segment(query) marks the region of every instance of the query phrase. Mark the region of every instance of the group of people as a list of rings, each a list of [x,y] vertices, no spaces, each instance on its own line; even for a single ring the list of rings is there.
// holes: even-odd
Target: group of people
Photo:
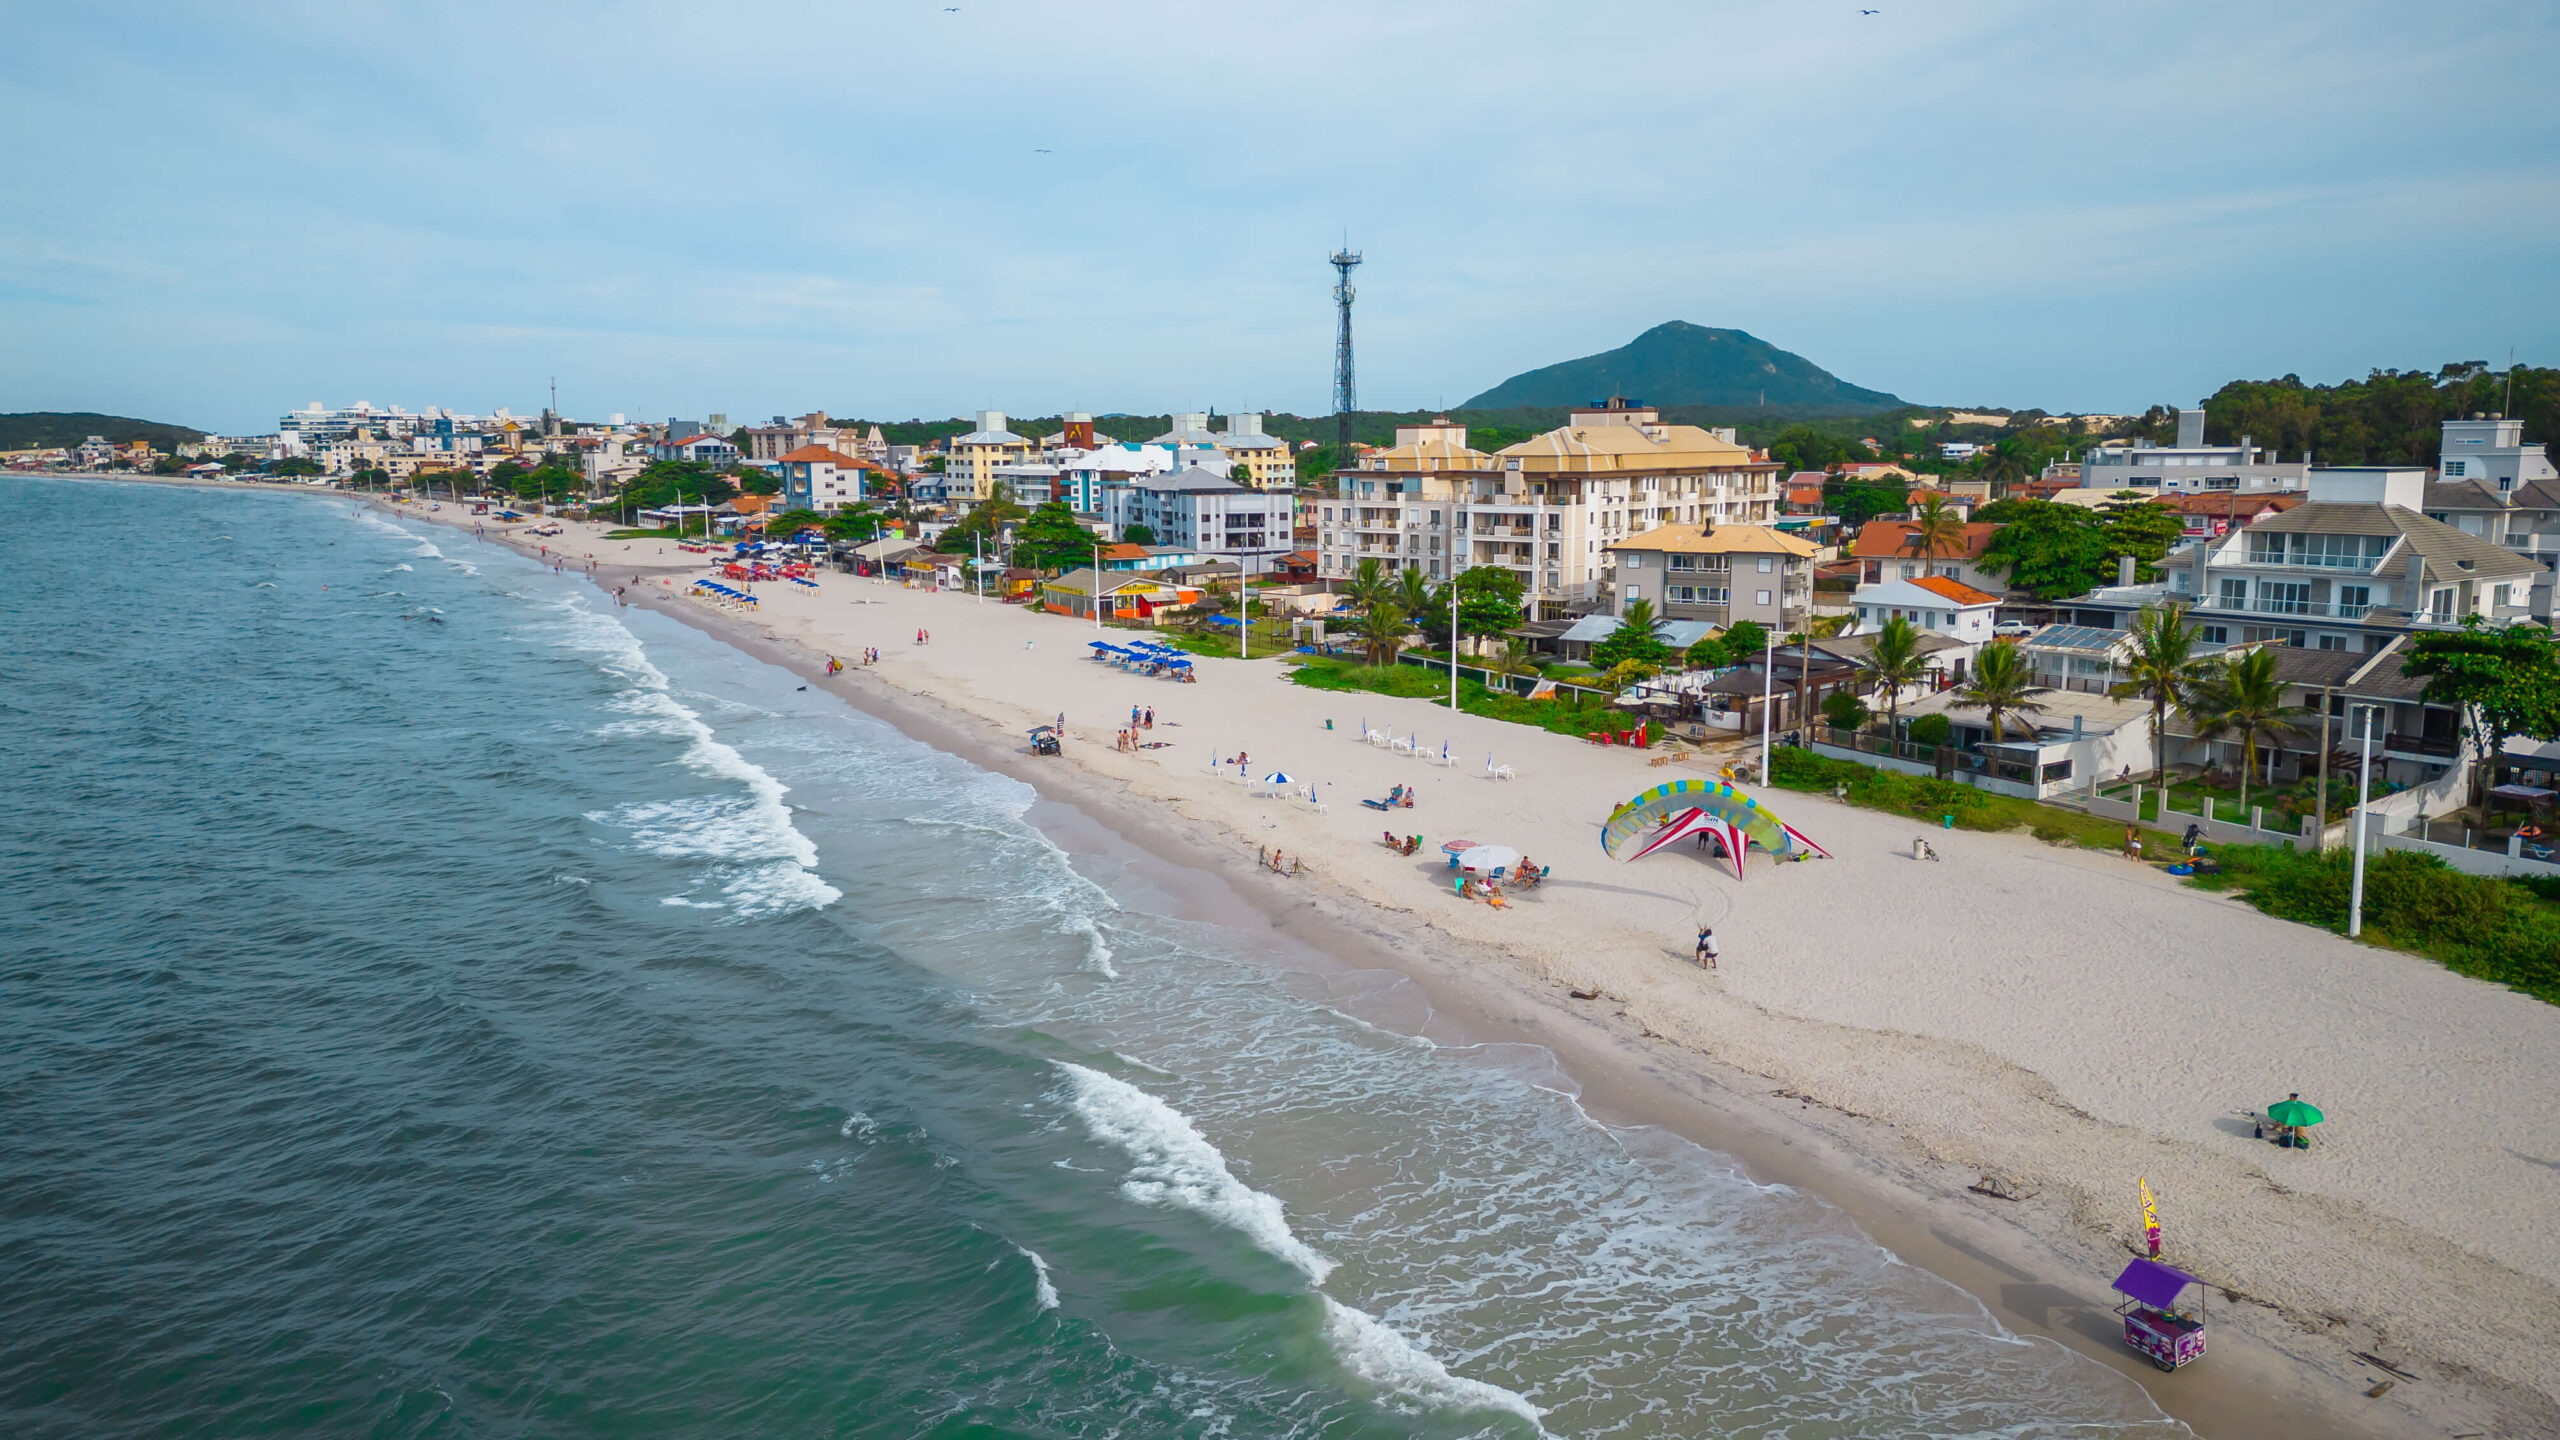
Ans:
[[[1258,862],[1261,867],[1281,875],[1295,877],[1300,871],[1299,862],[1293,857],[1285,857],[1282,851],[1275,847],[1258,846]]]
[[[858,663],[868,666],[878,664],[879,653],[876,647],[865,647],[859,654]],[[831,676],[841,674],[847,666],[840,659],[830,654],[827,659],[826,673]]]
[[[920,646],[930,644],[930,633],[928,629],[919,628],[916,633],[915,642]]]
[[[1142,730],[1151,730],[1154,725],[1154,717],[1152,707],[1144,707],[1133,705],[1130,714],[1129,729],[1133,731]]]
[[[1461,900],[1481,899],[1494,909],[1506,908],[1509,902],[1505,896],[1500,882],[1489,878],[1481,881],[1462,872],[1455,883],[1455,892]]]
[[[1410,856],[1418,851],[1423,838],[1419,834],[1399,836],[1391,830],[1382,832],[1383,843],[1400,854]]]

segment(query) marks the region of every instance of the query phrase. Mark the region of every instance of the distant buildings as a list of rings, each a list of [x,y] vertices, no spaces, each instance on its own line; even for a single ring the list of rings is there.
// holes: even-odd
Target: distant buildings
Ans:
[[[1917,524],[1903,520],[1872,520],[1861,529],[1851,547],[1862,583],[1871,585],[1893,580],[1913,580],[1934,576],[1952,579],[1976,589],[2003,594],[2007,585],[2000,572],[1983,564],[1986,550],[2001,526],[1985,522],[1967,522],[1960,533],[1924,555]]]
[[[685,438],[663,441],[652,448],[653,458],[669,461],[687,461],[722,468],[737,463],[741,457],[738,447],[724,436],[703,431]]]
[[[2078,477],[2083,488],[2106,493],[2128,490],[2160,495],[2216,493],[2301,492],[2306,486],[2311,461],[2281,462],[2246,438],[2236,445],[2212,446],[2204,442],[2205,412],[2201,409],[2180,410],[2177,445],[2161,448],[2146,442],[2099,445],[2083,453]]]
[[[1112,534],[1123,536],[1131,525],[1144,525],[1160,544],[1187,548],[1211,557],[1236,560],[1246,574],[1260,574],[1290,548],[1291,496],[1252,490],[1210,470],[1195,466],[1175,473],[1134,476],[1125,484],[1105,488],[1103,518]]]
[[[1759,525],[1702,526],[1671,523],[1609,546],[1614,563],[1615,612],[1621,615],[1637,600],[1649,601],[1663,620],[1697,620],[1720,628],[1746,619],[1781,635],[1804,628],[1811,613],[1816,546],[1794,535]]]
[[[826,515],[866,500],[866,474],[875,467],[865,461],[822,446],[807,445],[778,457],[771,466],[781,480],[784,510],[808,510]]]
[[[1034,454],[1034,442],[1007,429],[1008,419],[1003,411],[989,410],[978,412],[974,429],[948,441],[942,491],[954,504],[973,505],[986,499],[996,478],[996,467],[1028,462]]]

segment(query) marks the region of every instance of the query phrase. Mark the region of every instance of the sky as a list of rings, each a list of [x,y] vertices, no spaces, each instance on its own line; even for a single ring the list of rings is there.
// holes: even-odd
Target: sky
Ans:
[[[2195,401],[2232,377],[2321,380],[2464,360],[2560,365],[2560,6],[2450,3],[1656,3],[1034,4],[1019,0],[839,4],[105,3],[12,6],[0,84],[0,411],[96,410],[251,434],[310,401],[538,411],[553,377],[570,416],[948,415],[1331,409],[1333,249],[1357,248],[1359,401],[1369,410],[1451,406],[1519,371],[1611,348],[1669,318],[1747,330],[1857,383],[1926,403],[2109,412]]]

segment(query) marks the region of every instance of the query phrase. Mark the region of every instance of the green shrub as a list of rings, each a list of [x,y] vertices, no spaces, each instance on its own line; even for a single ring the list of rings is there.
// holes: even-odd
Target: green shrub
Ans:
[[[1825,699],[1822,707],[1826,719],[1833,728],[1848,730],[1860,729],[1871,717],[1871,713],[1864,701],[1856,695],[1844,690],[1836,690]]]
[[[2435,959],[2457,972],[2505,985],[2549,1003],[2560,1004],[2560,906],[2538,893],[2551,882],[2528,885],[2458,872],[2433,856],[2401,850],[2368,854],[2363,935],[2372,941]],[[2205,889],[2236,889],[2265,913],[2343,933],[2346,926],[2352,885],[2352,856],[2344,849],[2314,855],[2280,847],[2227,846],[2210,851],[2221,873],[2195,879]]]
[[[1953,724],[1944,713],[1933,713],[1913,719],[1907,726],[1907,737],[1911,743],[1926,746],[1945,746],[1953,743]]]

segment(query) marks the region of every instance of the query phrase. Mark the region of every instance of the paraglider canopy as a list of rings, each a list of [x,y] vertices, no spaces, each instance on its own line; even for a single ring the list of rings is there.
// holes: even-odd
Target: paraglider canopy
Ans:
[[[1683,779],[1649,789],[1614,809],[1600,834],[1604,853],[1614,859],[1637,859],[1688,835],[1704,832],[1725,838],[1738,873],[1744,846],[1754,846],[1777,856],[1801,852],[1829,854],[1750,796],[1727,783],[1701,779]]]

